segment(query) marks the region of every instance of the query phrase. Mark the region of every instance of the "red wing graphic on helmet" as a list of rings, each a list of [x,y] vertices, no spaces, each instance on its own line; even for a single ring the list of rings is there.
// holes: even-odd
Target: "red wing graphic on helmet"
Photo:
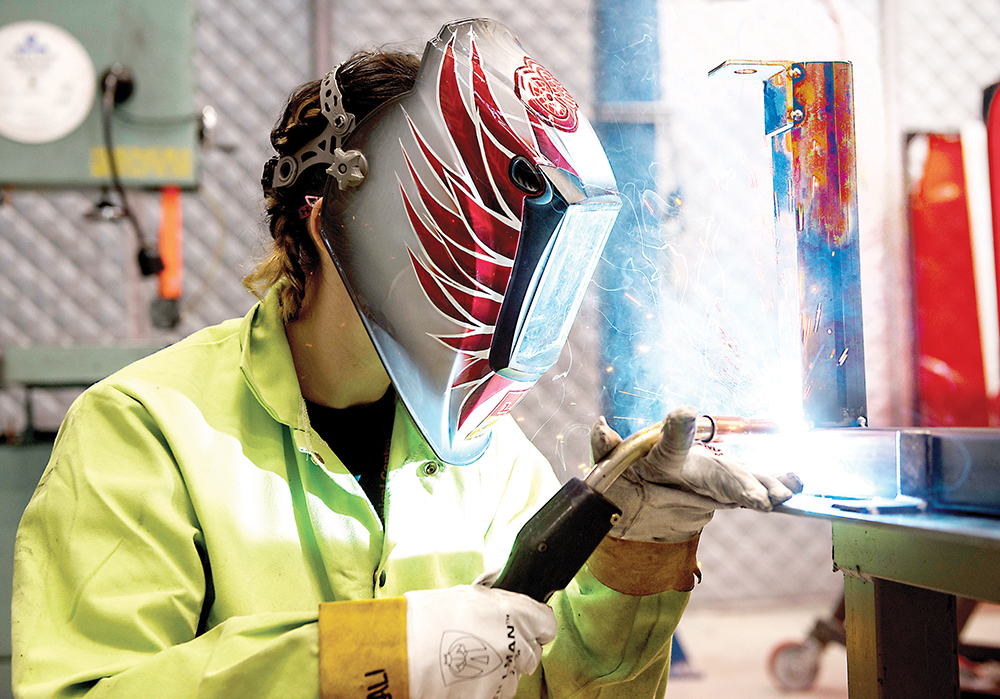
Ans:
[[[403,203],[419,244],[408,248],[410,259],[421,288],[433,306],[456,325],[456,333],[434,336],[463,356],[463,363],[452,382],[452,388],[467,387],[462,419],[481,401],[497,394],[512,383],[491,373],[488,359],[489,349],[517,250],[525,192],[517,188],[507,174],[511,159],[521,154],[533,162],[546,162],[572,169],[547,137],[543,145],[539,119],[560,120],[559,129],[575,128],[576,103],[544,68],[526,58],[525,63],[533,72],[522,77],[523,91],[538,103],[511,117],[532,125],[533,138],[518,134],[494,98],[473,39],[468,74],[461,74],[454,55],[454,38],[447,46],[438,77],[437,104],[460,162],[453,166],[435,152],[407,113],[406,117],[417,149],[410,153],[403,144],[403,153],[413,187],[409,189],[399,182]],[[460,88],[471,85],[471,98],[467,101]],[[536,87],[547,79],[548,93]],[[545,94],[559,96],[545,102]]]

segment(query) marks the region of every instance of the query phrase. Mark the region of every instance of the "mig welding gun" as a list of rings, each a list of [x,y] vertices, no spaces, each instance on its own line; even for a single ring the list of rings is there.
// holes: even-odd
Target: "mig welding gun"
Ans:
[[[802,483],[793,473],[775,477],[750,473],[741,463],[718,454],[705,445],[726,435],[776,431],[773,422],[743,418],[699,416],[692,408],[681,408],[672,412],[665,420],[639,431],[623,441],[601,417],[592,433],[592,454],[596,463],[583,479],[571,478],[521,529],[505,566],[492,586],[521,593],[543,602],[569,583],[606,535],[650,541],[683,541],[697,534],[718,508],[742,507],[767,511],[802,490]]]

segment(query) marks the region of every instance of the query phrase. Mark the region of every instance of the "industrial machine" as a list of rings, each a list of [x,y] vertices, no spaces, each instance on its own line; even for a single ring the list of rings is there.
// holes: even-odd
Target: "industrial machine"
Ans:
[[[213,109],[195,109],[194,38],[196,13],[194,0],[142,1],[84,0],[72,3],[43,0],[29,3],[4,3],[0,8],[0,187],[7,189],[68,189],[95,190],[95,209],[90,217],[99,221],[123,221],[134,233],[141,274],[159,277],[159,293],[152,306],[152,320],[157,327],[172,328],[179,322],[181,287],[181,191],[197,189],[200,179],[200,148],[214,124]],[[162,191],[162,213],[158,236],[148,235],[130,205],[126,189]]]
[[[123,3],[108,0],[86,0],[72,3],[44,0],[27,3],[5,3],[0,9],[0,184],[24,188],[109,188],[114,167],[124,186],[150,188],[172,185],[191,188],[198,184],[198,136],[202,115],[194,109],[195,80],[193,66],[195,3],[191,0],[148,1]]]

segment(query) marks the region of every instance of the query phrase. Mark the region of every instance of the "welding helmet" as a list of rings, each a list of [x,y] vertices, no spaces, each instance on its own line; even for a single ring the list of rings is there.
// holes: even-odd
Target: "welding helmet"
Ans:
[[[380,106],[358,124],[343,110],[334,72],[322,82],[321,98],[332,127],[285,165],[284,172],[297,169],[316,156],[329,165],[320,235],[338,268],[398,394],[436,455],[448,463],[465,464],[479,457],[489,443],[492,422],[510,410],[558,359],[621,204],[608,160],[596,134],[572,97],[545,68],[528,55],[507,27],[491,20],[475,19],[448,24],[427,44],[413,90]]]

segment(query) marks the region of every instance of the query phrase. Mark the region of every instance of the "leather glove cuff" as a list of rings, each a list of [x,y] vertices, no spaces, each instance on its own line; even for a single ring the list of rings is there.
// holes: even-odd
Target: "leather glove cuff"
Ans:
[[[397,598],[321,603],[319,610],[319,666],[321,699],[339,699],[343,697],[367,697],[380,690],[379,696],[392,696],[398,699],[409,699],[409,682],[406,625],[406,600],[401,597]]]
[[[644,596],[672,590],[677,591],[690,591],[702,577],[697,559],[697,550],[700,534],[688,540],[676,543],[667,543],[621,539],[607,535],[588,560],[587,564],[590,571],[599,582],[616,591],[630,596]]]

